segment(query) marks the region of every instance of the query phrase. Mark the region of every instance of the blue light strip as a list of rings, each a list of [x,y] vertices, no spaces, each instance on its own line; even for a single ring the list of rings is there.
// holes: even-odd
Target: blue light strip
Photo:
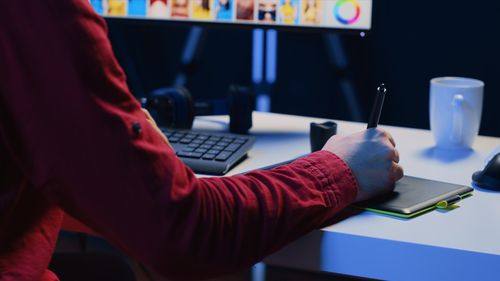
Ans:
[[[253,34],[253,54],[252,59],[253,57],[252,68],[252,81],[256,84],[262,83],[263,77],[263,59],[264,53],[263,55],[264,49],[263,51],[264,45],[263,47],[264,41],[264,33],[262,29],[254,29]]]
[[[266,37],[267,37],[266,44],[266,83],[272,84],[276,81],[277,65],[277,34],[276,30],[267,30]]]

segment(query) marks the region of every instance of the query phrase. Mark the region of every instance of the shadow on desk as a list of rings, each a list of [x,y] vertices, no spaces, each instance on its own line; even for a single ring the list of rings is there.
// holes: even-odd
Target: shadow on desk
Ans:
[[[434,159],[439,161],[443,163],[450,163],[458,161],[463,160],[470,157],[475,153],[473,149],[461,150],[450,150],[440,149],[435,147],[432,147],[425,149],[421,152],[421,156],[430,159]]]
[[[325,239],[324,231],[317,230],[310,233],[282,249],[264,260],[268,264],[276,267],[285,266],[280,262],[286,260],[286,265],[300,270],[291,270],[285,269],[279,270],[280,274],[286,274],[287,278],[277,279],[266,279],[266,281],[275,280],[309,280],[313,281],[334,280],[368,280],[350,276],[336,275],[331,275],[324,273],[307,273],[307,270],[313,268],[322,268],[322,260],[333,254],[328,251],[335,251],[335,247],[331,247],[325,246],[330,242]],[[345,219],[363,212],[364,211],[352,208],[346,208],[331,220],[329,224],[335,224]],[[311,275],[310,279],[306,278],[295,278],[292,273],[302,276],[300,272]],[[284,272],[289,270],[290,274]],[[296,253],[302,253],[298,256]]]

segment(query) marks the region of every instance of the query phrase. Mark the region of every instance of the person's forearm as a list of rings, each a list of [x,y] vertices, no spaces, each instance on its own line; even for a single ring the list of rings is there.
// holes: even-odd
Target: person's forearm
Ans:
[[[176,221],[168,231],[168,236],[174,238],[169,243],[175,246],[173,264],[161,264],[171,255],[166,253],[164,258],[158,260],[154,268],[174,277],[196,277],[213,275],[235,270],[243,266],[248,266],[280,248],[287,243],[312,230],[323,226],[339,211],[353,201],[356,195],[357,185],[349,169],[344,162],[331,153],[323,151],[270,171],[256,171],[245,175],[229,177],[200,179],[192,181],[193,189],[191,193],[176,197],[174,209],[179,211],[167,217],[165,221]]]

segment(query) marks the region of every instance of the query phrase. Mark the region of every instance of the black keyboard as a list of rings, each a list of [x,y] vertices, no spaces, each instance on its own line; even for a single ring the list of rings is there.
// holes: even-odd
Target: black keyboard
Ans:
[[[161,128],[162,132],[166,135],[177,155],[180,159],[196,173],[205,174],[222,175],[226,173],[233,167],[245,158],[249,149],[252,147],[255,141],[255,137],[230,133],[219,133],[190,130],[167,129]]]

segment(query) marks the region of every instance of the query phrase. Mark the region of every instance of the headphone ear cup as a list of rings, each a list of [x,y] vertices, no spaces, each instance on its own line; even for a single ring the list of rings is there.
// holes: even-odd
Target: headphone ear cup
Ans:
[[[194,118],[194,108],[192,98],[188,90],[184,88],[161,88],[152,92],[146,102],[146,108],[151,114],[160,127],[183,129],[190,129],[192,126]]]

